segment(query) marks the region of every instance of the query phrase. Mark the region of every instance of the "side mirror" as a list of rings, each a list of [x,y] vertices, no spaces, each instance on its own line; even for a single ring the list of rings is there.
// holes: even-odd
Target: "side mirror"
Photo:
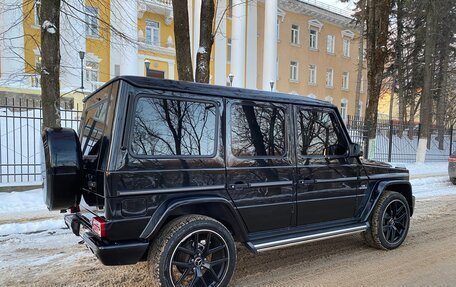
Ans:
[[[354,143],[352,147],[353,156],[357,157],[361,157],[363,156],[363,152],[361,146],[359,145],[360,144]]]

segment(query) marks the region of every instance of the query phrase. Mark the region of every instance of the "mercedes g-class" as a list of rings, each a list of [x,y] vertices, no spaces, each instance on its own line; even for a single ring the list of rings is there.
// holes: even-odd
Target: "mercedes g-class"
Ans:
[[[236,242],[240,242],[250,251],[256,253],[349,234],[362,233],[368,245],[387,250],[400,246],[406,237],[414,207],[414,200],[407,170],[382,163],[364,160],[359,145],[352,142],[337,108],[332,104],[303,96],[194,83],[129,76],[116,77],[85,99],[85,107],[78,132],[65,128],[46,129],[43,133],[45,201],[49,209],[69,211],[64,222],[105,265],[133,264],[143,260],[148,260],[151,277],[162,286],[226,286],[232,277],[236,262]]]

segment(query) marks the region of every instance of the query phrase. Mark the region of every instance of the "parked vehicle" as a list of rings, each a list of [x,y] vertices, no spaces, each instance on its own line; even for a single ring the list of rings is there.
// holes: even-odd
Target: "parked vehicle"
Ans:
[[[125,76],[114,79],[85,99],[85,107],[78,134],[72,129],[46,129],[43,138],[46,167],[44,175],[46,203],[49,209],[71,211],[65,217],[66,224],[105,265],[133,264],[144,259],[148,261],[152,278],[163,286],[226,286],[232,276],[236,262],[236,242],[241,242],[252,252],[256,253],[349,234],[363,233],[367,243],[374,247],[387,250],[399,247],[406,238],[414,205],[408,170],[360,158],[360,146],[351,142],[338,110],[330,103],[294,95],[139,77]]]
[[[456,185],[456,153],[453,153],[453,154],[449,156],[448,161],[448,172],[450,181],[455,185]]]

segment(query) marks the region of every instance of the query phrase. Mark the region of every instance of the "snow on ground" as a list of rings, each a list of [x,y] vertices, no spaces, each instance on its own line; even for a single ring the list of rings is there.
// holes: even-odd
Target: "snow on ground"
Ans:
[[[62,218],[58,219],[39,220],[22,223],[9,223],[0,225],[0,237],[13,234],[32,233],[40,232],[50,230],[62,229],[66,226]]]
[[[44,203],[44,198],[42,189],[33,189],[35,190],[16,192],[0,192],[0,216],[4,214],[13,213],[27,212],[34,211],[47,211],[46,205]]]

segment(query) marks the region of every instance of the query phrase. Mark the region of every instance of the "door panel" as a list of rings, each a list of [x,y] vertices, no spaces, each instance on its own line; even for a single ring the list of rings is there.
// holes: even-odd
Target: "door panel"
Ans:
[[[230,99],[227,103],[226,119],[227,124],[226,135],[227,148],[226,152],[227,160],[227,183],[228,191],[239,211],[250,233],[287,227],[293,223],[292,211],[294,206],[295,196],[293,184],[294,166],[290,149],[290,117],[289,106],[276,104],[262,104],[251,102],[243,102]]]
[[[348,157],[348,142],[340,126],[338,117],[332,110],[318,109],[309,109],[296,107],[297,147],[297,225],[309,225],[309,229],[313,225],[334,225],[346,222],[354,221],[355,211],[357,202],[359,166],[354,158]]]

